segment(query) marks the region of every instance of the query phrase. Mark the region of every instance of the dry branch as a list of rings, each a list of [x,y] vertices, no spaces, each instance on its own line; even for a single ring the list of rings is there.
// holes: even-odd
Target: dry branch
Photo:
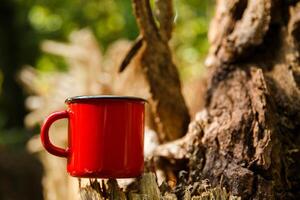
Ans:
[[[138,53],[139,54],[140,64],[143,70],[146,80],[150,87],[151,96],[149,100],[161,142],[177,139],[185,134],[188,124],[190,118],[188,112],[184,99],[181,93],[181,85],[176,67],[172,61],[172,56],[168,45],[168,41],[171,37],[173,13],[171,1],[157,1],[157,6],[159,11],[158,16],[158,21],[161,23],[159,29],[157,26],[154,19],[150,5],[149,0],[134,0],[133,3],[136,17],[140,30],[141,36],[143,39],[143,44]],[[133,57],[131,52],[135,52],[136,46],[134,46],[123,63],[129,63],[127,59]],[[122,64],[121,71],[126,67]]]

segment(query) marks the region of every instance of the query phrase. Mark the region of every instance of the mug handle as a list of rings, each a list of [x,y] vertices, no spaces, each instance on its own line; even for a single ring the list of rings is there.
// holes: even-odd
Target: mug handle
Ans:
[[[69,152],[68,149],[64,149],[59,147],[54,146],[51,142],[49,138],[49,131],[50,127],[55,121],[60,119],[67,118],[69,119],[69,115],[68,111],[64,110],[66,111],[61,111],[55,112],[49,115],[44,122],[41,128],[41,141],[45,149],[50,153],[56,156],[61,157],[68,157]]]

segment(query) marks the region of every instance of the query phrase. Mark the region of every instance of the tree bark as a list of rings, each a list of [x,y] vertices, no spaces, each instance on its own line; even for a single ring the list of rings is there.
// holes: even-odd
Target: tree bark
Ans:
[[[198,174],[203,179],[208,178],[213,185],[218,185],[221,181],[233,195],[237,195],[245,199],[296,199],[300,197],[300,176],[299,172],[300,166],[300,114],[299,67],[300,61],[299,57],[300,27],[300,2],[296,1],[266,0],[218,0],[215,15],[210,28],[209,37],[211,45],[206,64],[210,66],[210,73],[209,84],[206,96],[206,107],[207,117],[194,123],[201,124],[201,131],[194,135],[202,136],[197,145],[193,145],[192,155],[199,155],[189,158],[190,180],[194,180],[192,175]]]

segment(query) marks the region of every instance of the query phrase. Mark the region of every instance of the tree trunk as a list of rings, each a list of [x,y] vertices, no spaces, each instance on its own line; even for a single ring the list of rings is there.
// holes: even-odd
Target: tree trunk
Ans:
[[[244,199],[295,199],[300,197],[300,176],[299,172],[300,166],[300,93],[299,89],[300,83],[300,56],[300,2],[295,1],[273,0],[218,0],[215,15],[210,28],[209,37],[211,45],[210,50],[206,63],[210,68],[210,75],[209,84],[206,96],[206,106],[207,116],[202,123],[202,138],[198,146],[194,146],[193,150],[198,156],[190,158],[190,166],[191,174],[201,174],[201,178],[208,178],[214,186],[221,182],[235,195],[240,196]]]
[[[223,185],[234,195],[240,196],[244,199],[298,199],[300,195],[300,175],[298,171],[300,167],[300,136],[299,132],[300,128],[300,67],[300,1],[262,0],[218,0],[215,15],[210,27],[209,38],[211,45],[206,64],[209,68],[209,76],[205,109],[196,116],[196,120],[190,124],[190,128],[187,135],[181,139],[161,146],[156,149],[155,155],[171,160],[186,159],[189,163],[187,168],[189,177],[179,183],[177,194],[182,197],[186,188],[181,185],[191,185],[207,178],[212,186]]]

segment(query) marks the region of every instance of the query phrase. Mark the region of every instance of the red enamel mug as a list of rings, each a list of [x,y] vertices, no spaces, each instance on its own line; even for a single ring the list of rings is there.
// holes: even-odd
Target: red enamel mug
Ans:
[[[70,98],[65,101],[69,109],[63,111],[55,112],[48,116],[41,128],[41,140],[43,145],[48,152],[56,156],[67,158],[67,171],[72,176],[78,177],[101,178],[126,178],[139,176],[143,172],[144,164],[143,146],[144,144],[144,132],[145,100],[137,97],[115,96],[79,96]],[[67,118],[69,123],[68,130],[68,148],[66,149],[54,146],[49,139],[49,129],[52,123],[63,118]]]

